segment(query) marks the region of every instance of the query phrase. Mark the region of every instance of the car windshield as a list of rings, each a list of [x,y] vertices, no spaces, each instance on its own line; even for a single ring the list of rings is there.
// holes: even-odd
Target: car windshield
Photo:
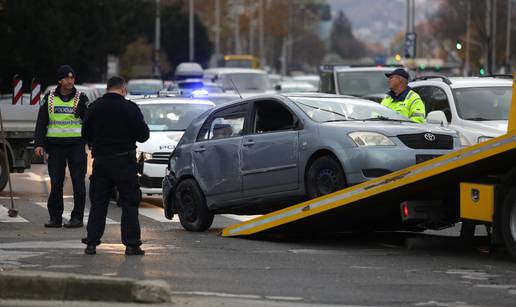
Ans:
[[[356,99],[309,97],[290,97],[311,119],[317,122],[345,121],[348,120],[384,120],[407,121],[411,120],[388,108],[373,102]]]
[[[453,89],[453,92],[459,117],[466,120],[482,121],[485,120],[507,120],[512,96],[512,87],[508,86],[503,87],[485,87],[467,88]]]
[[[157,104],[141,104],[139,105],[145,120],[149,127],[149,131],[184,131],[194,119],[204,112],[212,107],[211,105],[195,104]]]
[[[347,72],[337,72],[337,82],[339,89],[339,93],[341,94],[357,96],[363,96],[369,94],[383,93],[388,91],[388,85],[386,76],[384,71],[361,71],[351,72],[345,71]]]
[[[134,82],[130,81],[127,86],[127,89],[129,93],[134,95],[143,94],[157,94],[163,87],[163,83],[159,81],[153,82]]]
[[[232,73],[230,74],[224,74],[220,75],[220,81],[224,90],[234,90],[234,87],[231,81],[231,79],[239,91],[250,92],[264,92],[267,90],[272,89],[268,78],[266,74],[252,73]]]

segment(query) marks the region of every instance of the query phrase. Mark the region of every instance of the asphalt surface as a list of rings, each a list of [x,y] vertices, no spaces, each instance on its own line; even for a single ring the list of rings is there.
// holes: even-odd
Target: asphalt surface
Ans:
[[[287,306],[324,305],[357,306],[516,306],[516,264],[505,250],[490,253],[484,236],[478,237],[473,246],[465,247],[459,244],[457,228],[441,232],[411,233],[316,234],[295,237],[253,238],[223,238],[219,234],[223,228],[238,222],[236,216],[217,216],[211,229],[203,233],[193,233],[183,230],[177,218],[171,221],[164,219],[159,197],[146,197],[141,205],[140,219],[146,256],[126,257],[120,239],[120,209],[114,204],[110,207],[106,232],[95,256],[84,255],[80,240],[85,234],[85,229],[47,229],[42,226],[49,217],[45,206],[49,185],[45,165],[35,165],[26,173],[13,175],[15,206],[20,211],[17,219],[5,217],[10,203],[7,190],[0,194],[0,246],[0,270],[32,270],[144,279],[162,279],[169,283],[176,304],[195,306]],[[0,301],[0,305],[31,306],[51,302],[11,301]],[[69,179],[65,188],[65,206],[71,210],[73,200]],[[420,242],[423,248],[407,249],[407,238]],[[442,242],[438,244],[423,244],[426,242]],[[74,302],[78,306],[84,303]]]

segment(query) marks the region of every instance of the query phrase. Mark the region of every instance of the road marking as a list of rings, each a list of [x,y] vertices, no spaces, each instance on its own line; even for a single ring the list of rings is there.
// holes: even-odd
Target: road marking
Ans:
[[[16,268],[22,266],[22,264],[18,261],[25,258],[35,257],[40,256],[46,254],[45,252],[38,252],[16,251],[12,251],[0,250],[0,268],[5,268],[9,267]]]
[[[260,215],[242,215],[226,214],[222,214],[222,216],[235,220],[241,221],[243,222],[262,216]]]
[[[64,204],[63,218],[66,220],[69,218],[73,209],[73,202],[69,202],[65,201]],[[84,218],[83,220],[85,224],[87,223],[89,215],[89,209],[85,207],[84,214]],[[111,225],[116,224],[120,224],[120,223],[109,218],[106,218],[106,224],[110,224]],[[45,202],[36,202],[37,205],[46,209],[47,207],[47,203]]]
[[[0,199],[5,199],[9,200],[12,198],[9,196],[0,196]],[[20,197],[14,196],[13,195],[13,199],[20,199]]]
[[[28,172],[21,175],[19,176],[22,177],[26,177],[22,179],[31,181],[42,182],[46,182],[50,181],[50,178],[47,173],[47,175],[38,175],[32,172]]]
[[[17,217],[9,217],[8,214],[8,209],[4,205],[0,205],[0,223],[13,223],[28,222],[27,220],[18,215]]]
[[[172,294],[182,295],[197,296],[206,296],[226,298],[252,299],[262,299],[280,301],[301,301],[304,299],[300,297],[274,296],[265,296],[249,294],[242,294],[220,293],[216,292],[196,291],[171,291]]]

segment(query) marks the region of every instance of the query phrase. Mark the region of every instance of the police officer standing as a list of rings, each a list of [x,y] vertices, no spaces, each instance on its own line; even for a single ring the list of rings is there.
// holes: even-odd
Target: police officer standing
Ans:
[[[140,229],[138,217],[138,208],[141,197],[137,176],[136,147],[136,142],[145,142],[149,137],[149,129],[138,106],[124,97],[127,93],[125,80],[119,77],[113,77],[108,80],[106,94],[91,104],[87,112],[82,130],[82,136],[91,146],[93,159],[93,172],[90,178],[90,190],[91,206],[87,228],[87,237],[81,241],[87,245],[84,253],[92,255],[96,253],[96,246],[100,244],[100,240],[104,232],[109,201],[114,187],[118,190],[120,197],[119,204],[122,210],[121,229],[122,243],[126,246],[125,255],[143,255],[144,251],[139,247],[142,243],[140,239]]]
[[[58,70],[57,74],[58,86],[50,91],[44,98],[38,114],[35,132],[35,155],[41,157],[48,153],[48,171],[51,181],[51,189],[47,204],[50,217],[49,221],[44,227],[62,227],[62,215],[64,210],[63,197],[63,187],[66,165],[68,164],[73,186],[74,205],[69,222],[63,225],[68,228],[82,227],[85,203],[85,179],[87,164],[87,156],[85,150],[85,142],[81,137],[81,128],[86,109],[88,98],[82,93],[75,89],[75,71],[68,65],[63,65]]]
[[[381,104],[399,113],[417,123],[425,123],[425,106],[419,95],[408,86],[409,75],[403,68],[397,68],[393,72],[384,74],[388,77],[388,82],[390,90],[382,101]]]

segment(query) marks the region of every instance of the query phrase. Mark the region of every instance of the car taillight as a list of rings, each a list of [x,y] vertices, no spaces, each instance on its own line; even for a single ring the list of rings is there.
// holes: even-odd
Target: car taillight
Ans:
[[[404,218],[408,218],[409,214],[408,204],[405,201],[402,205],[402,213]]]

